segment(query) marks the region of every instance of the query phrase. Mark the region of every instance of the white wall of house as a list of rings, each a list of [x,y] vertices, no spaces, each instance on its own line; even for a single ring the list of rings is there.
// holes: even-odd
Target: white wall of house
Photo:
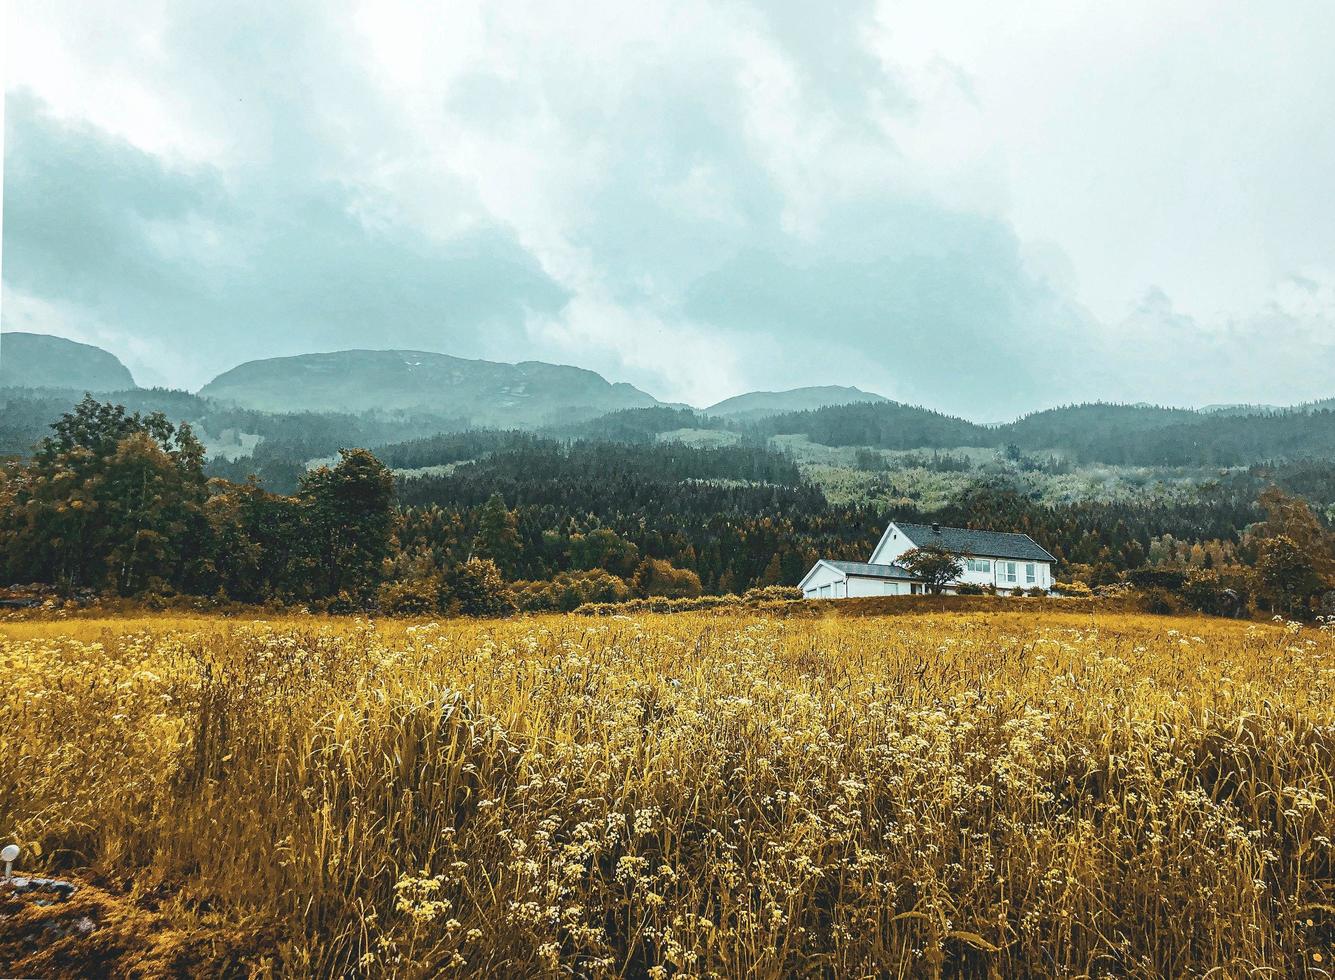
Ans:
[[[981,585],[992,585],[1004,589],[1027,589],[1037,587],[1050,590],[1052,584],[1051,563],[969,556],[960,556],[965,563],[964,570],[958,578],[957,582]]]
[[[846,577],[835,569],[823,563],[819,563],[800,584],[805,598],[833,598],[846,596]]]
[[[840,598],[908,594],[910,590],[910,583],[898,580],[846,574],[820,562],[802,581],[801,586],[805,598]]]
[[[898,558],[916,546],[892,523],[887,528],[868,561],[872,564],[894,564]]]
[[[886,595],[908,594],[910,589],[910,583],[891,579],[882,579],[858,576],[847,576],[847,596],[852,597],[877,596]]]

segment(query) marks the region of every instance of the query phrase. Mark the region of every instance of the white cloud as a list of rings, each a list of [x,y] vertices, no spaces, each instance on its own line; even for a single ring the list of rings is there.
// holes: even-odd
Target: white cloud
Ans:
[[[135,187],[187,173],[193,199],[120,235],[114,256],[67,249],[28,218],[6,233],[6,296],[26,297],[4,319],[35,314],[136,339],[141,368],[199,381],[238,358],[348,343],[348,338],[502,357],[558,356],[671,397],[708,402],[745,388],[821,382],[877,384],[889,393],[984,417],[1075,397],[1210,401],[1317,396],[1334,329],[1335,201],[1325,188],[1335,163],[1335,65],[1321,41],[1335,28],[1335,8],[1321,2],[1080,5],[1044,0],[1018,8],[972,0],[926,5],[889,0],[822,10],[798,3],[450,3],[383,2],[91,5],[69,1],[10,7],[10,91],[31,93],[69,131],[60,153],[86,147],[85,181],[118,137],[150,158],[132,167]],[[111,178],[75,203],[106,212],[51,223],[52,228],[111,227],[126,183]],[[1006,392],[975,409],[976,373],[1005,372]]]

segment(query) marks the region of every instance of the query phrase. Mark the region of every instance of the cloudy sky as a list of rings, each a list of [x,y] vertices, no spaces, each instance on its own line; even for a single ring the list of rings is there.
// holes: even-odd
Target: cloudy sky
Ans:
[[[566,2],[242,3],[45,1],[7,4],[2,327],[60,334],[110,348],[145,382],[195,387],[243,359],[351,347],[405,347],[502,360],[540,359],[581,364],[664,397],[703,404],[746,389],[849,383],[986,421],[1077,399],[1286,403],[1335,395],[1335,5],[1326,0],[1081,3],[1033,0],[1019,17],[997,2]]]

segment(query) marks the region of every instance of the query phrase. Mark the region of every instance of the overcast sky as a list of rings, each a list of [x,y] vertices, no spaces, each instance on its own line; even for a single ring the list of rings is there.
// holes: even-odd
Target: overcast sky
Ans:
[[[7,4],[2,325],[94,342],[121,356],[142,383],[196,387],[242,359],[353,347],[404,347],[501,360],[542,359],[583,365],[666,398],[704,404],[747,389],[849,383],[986,421],[1070,400],[1287,403],[1335,395],[1335,6],[1327,0],[1078,3],[1031,0],[1020,17],[999,3],[576,2],[154,3],[43,2]]]

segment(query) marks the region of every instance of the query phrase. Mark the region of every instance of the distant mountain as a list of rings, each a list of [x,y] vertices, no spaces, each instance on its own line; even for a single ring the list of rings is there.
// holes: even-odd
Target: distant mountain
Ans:
[[[1265,404],[1237,403],[1213,404],[1202,406],[1199,410],[1202,414],[1223,415],[1243,415],[1264,414],[1283,410],[1280,406]]]
[[[731,397],[706,408],[704,412],[711,415],[756,419],[791,412],[807,411],[837,405],[887,402],[886,397],[853,387],[833,386],[813,386],[780,391],[755,391]]]
[[[1200,410],[1203,414],[1224,415],[1261,415],[1285,412],[1306,412],[1326,410],[1335,408],[1335,398],[1327,398],[1314,401],[1284,406],[1268,404],[1216,404],[1204,406]]]
[[[129,370],[112,354],[100,348],[49,335],[12,331],[0,332],[0,387],[47,388],[99,392],[134,389],[136,384]]]
[[[837,405],[761,418],[752,423],[759,432],[769,435],[804,435],[813,442],[833,446],[866,446],[893,449],[941,448],[990,446],[997,444],[994,430],[967,420],[943,414],[929,409],[886,400],[872,402]]]
[[[996,427],[1000,442],[1014,442],[1025,447],[1068,448],[1094,437],[1115,433],[1125,436],[1156,430],[1172,426],[1202,422],[1207,417],[1191,409],[1171,408],[1140,404],[1087,403],[1034,412],[1008,424]]]
[[[298,411],[412,411],[465,420],[474,426],[531,427],[583,417],[588,418],[620,409],[656,406],[659,401],[627,383],[610,383],[592,370],[533,361],[514,364],[466,359],[437,353],[399,350],[349,350],[249,361],[218,376],[200,390],[200,395],[223,402],[271,412]]]

